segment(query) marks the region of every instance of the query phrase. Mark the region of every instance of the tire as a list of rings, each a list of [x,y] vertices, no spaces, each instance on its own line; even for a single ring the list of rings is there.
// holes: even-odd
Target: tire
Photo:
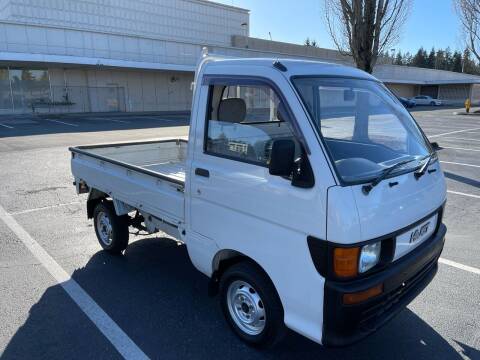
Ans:
[[[431,101],[430,104],[432,106],[436,106],[436,103],[433,101]]]
[[[236,335],[247,344],[257,347],[272,347],[282,340],[286,332],[283,307],[273,284],[266,274],[254,263],[244,261],[233,265],[225,271],[220,280],[220,303],[225,319]]]
[[[112,201],[103,200],[97,204],[94,210],[93,217],[95,232],[98,240],[103,249],[108,252],[114,254],[120,254],[127,248],[129,239],[129,220],[128,215],[120,216],[116,215]]]

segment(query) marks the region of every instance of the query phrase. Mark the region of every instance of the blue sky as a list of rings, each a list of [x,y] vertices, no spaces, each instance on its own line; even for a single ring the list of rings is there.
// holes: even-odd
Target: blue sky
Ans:
[[[271,32],[273,40],[297,43],[303,43],[306,37],[316,39],[320,47],[335,48],[325,28],[323,15],[321,11],[323,0],[214,0],[223,3],[250,9],[250,36],[268,39],[268,32]],[[463,50],[463,43],[458,19],[451,0],[413,0],[413,6],[409,17],[403,29],[401,40],[394,47],[403,51],[416,52],[420,46],[429,49],[433,46],[437,48],[445,48],[449,45],[452,50]]]

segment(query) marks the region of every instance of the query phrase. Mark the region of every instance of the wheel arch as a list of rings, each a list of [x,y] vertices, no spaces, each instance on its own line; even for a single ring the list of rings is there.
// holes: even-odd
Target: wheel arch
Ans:
[[[93,218],[93,216],[94,210],[97,204],[107,198],[108,196],[107,194],[103,192],[96,189],[92,188],[89,193],[89,195],[87,201],[87,218],[89,219]]]
[[[222,249],[217,252],[213,258],[212,263],[212,274],[209,283],[209,287],[208,291],[210,296],[214,296],[218,293],[219,287],[219,282],[222,275],[228,268],[237,263],[244,261],[248,262],[255,266],[265,274],[269,279],[278,295],[278,291],[271,277],[265,269],[256,261],[252,258],[239,251],[231,249]]]

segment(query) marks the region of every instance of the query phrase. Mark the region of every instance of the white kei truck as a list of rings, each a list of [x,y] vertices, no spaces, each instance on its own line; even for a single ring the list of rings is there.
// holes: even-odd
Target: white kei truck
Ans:
[[[203,55],[194,77],[191,116],[188,140],[174,139],[73,147],[71,151],[71,166],[77,193],[88,193],[87,214],[93,221],[98,242],[108,252],[120,255],[128,246],[130,226],[152,233],[162,231],[184,243],[193,266],[209,278],[208,294],[217,295],[226,320],[234,332],[249,345],[272,346],[280,340],[288,328],[322,345],[341,346],[353,343],[375,331],[403,309],[435,276],[447,229],[442,220],[446,196],[446,184],[435,149],[410,114],[387,88],[373,76],[354,68],[321,62],[281,59],[227,59]]]

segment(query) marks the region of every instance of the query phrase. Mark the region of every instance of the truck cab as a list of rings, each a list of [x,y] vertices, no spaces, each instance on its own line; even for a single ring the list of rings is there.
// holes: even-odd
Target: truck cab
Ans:
[[[296,60],[256,59],[225,59],[205,57],[196,71],[188,141],[118,144],[72,148],[72,168],[78,193],[89,192],[88,213],[93,219],[100,243],[106,250],[121,251],[129,244],[124,234],[129,225],[153,231],[164,230],[184,242],[193,265],[210,278],[210,294],[218,294],[227,323],[242,340],[255,345],[273,344],[279,340],[287,327],[323,345],[342,346],[355,342],[376,330],[406,306],[434,277],[447,230],[442,220],[447,188],[436,153],[420,128],[394,95],[377,79],[357,69],[333,64]]]

